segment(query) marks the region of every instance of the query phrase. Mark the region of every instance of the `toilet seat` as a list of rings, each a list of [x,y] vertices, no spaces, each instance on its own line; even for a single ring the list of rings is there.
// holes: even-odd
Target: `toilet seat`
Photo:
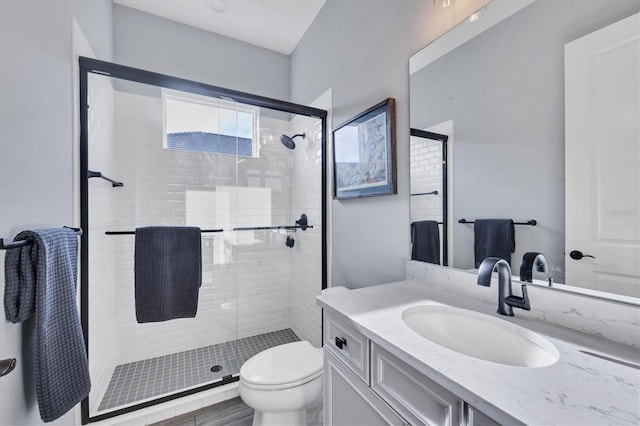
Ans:
[[[323,365],[321,352],[316,349],[308,341],[300,341],[277,346],[266,350],[257,354],[243,364],[240,370],[240,377],[245,386],[254,389],[272,390],[289,388],[302,385],[321,376]]]

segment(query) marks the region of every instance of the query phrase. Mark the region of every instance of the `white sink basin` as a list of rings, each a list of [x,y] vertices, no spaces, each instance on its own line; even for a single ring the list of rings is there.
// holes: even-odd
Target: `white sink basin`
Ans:
[[[559,359],[559,354],[555,346],[546,339],[538,334],[509,322],[487,315],[444,305],[433,304],[413,307],[405,310],[402,315],[404,322],[414,331],[423,337],[437,344],[457,352],[473,357],[505,365],[524,367],[544,367],[554,363]]]

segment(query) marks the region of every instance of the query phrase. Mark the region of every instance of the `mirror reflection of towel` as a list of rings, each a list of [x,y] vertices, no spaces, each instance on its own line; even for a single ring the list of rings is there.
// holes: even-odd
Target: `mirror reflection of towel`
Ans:
[[[474,244],[475,268],[478,268],[484,259],[488,257],[496,257],[504,259],[511,265],[511,255],[515,250],[515,227],[512,219],[476,219],[474,227]]]
[[[412,255],[411,259],[436,264],[440,264],[440,249],[439,226],[437,221],[431,220],[427,220],[412,222],[411,227]]]

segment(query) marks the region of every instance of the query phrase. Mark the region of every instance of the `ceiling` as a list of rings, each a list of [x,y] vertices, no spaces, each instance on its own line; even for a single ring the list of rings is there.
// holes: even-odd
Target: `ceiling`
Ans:
[[[324,4],[326,0],[113,0],[115,3],[208,31],[289,55],[294,49]]]

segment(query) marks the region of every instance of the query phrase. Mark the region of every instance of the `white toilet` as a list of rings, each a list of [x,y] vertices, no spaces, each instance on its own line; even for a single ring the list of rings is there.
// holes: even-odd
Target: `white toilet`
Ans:
[[[318,412],[322,405],[322,352],[306,341],[300,341],[273,347],[257,354],[243,364],[240,370],[239,392],[243,401],[255,410],[253,424],[255,426],[274,425],[272,426],[304,425],[315,419],[314,411]]]

